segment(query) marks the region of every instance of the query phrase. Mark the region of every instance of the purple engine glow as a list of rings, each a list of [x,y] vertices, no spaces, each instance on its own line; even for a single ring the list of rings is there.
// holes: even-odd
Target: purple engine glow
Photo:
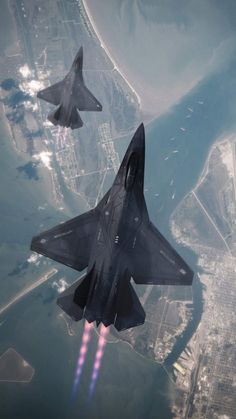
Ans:
[[[90,340],[91,336],[91,329],[93,328],[93,324],[91,323],[85,322],[83,336],[78,359],[76,368],[74,381],[73,386],[73,394],[72,392],[73,398],[74,398],[79,385],[84,363],[85,361],[88,348],[88,344]]]
[[[89,398],[91,398],[93,394],[101,365],[102,358],[103,358],[104,351],[106,344],[106,339],[105,339],[109,332],[109,327],[104,327],[106,326],[102,325],[100,331],[100,335],[99,337],[97,350],[93,367],[89,390]]]

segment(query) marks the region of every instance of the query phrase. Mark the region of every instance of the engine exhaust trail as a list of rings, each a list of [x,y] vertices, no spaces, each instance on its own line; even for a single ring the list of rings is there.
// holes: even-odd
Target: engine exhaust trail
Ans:
[[[89,398],[90,400],[94,392],[101,364],[104,353],[105,347],[107,342],[106,339],[107,334],[108,336],[109,331],[109,327],[104,327],[106,326],[102,325],[100,330],[100,334],[98,342],[97,350],[94,362],[89,389],[88,399]]]
[[[88,350],[88,346],[91,336],[91,331],[93,327],[93,324],[86,321],[84,327],[84,328],[81,345],[79,355],[77,362],[74,380],[72,394],[72,399],[74,400],[79,385],[82,372],[84,364],[86,359],[86,355]]]

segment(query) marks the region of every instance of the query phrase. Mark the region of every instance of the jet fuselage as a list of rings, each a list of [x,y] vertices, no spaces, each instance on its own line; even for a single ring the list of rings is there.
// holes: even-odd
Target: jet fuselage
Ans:
[[[106,326],[113,324],[118,331],[143,324],[145,320],[145,312],[130,282],[132,277],[136,284],[168,285],[192,285],[193,271],[152,223],[149,219],[143,192],[144,182],[145,136],[143,124],[141,124],[135,133],[124,157],[112,186],[95,208],[47,231],[41,233],[32,239],[31,249],[50,258],[79,271],[87,269],[87,273],[61,293],[57,300],[58,305],[72,318],[77,321],[85,317],[89,322],[96,321],[97,325],[101,322]]]
[[[81,70],[76,67],[76,63],[74,62],[70,71],[64,80],[64,85],[62,94],[61,99],[62,110],[66,110],[66,112],[63,112],[62,120],[65,126],[69,126],[72,112],[76,105],[76,99],[75,92],[79,90],[83,90],[83,83],[82,70]]]
[[[48,120],[55,125],[59,125],[65,127],[69,127],[73,129],[79,128],[83,126],[83,122],[79,114],[79,111],[102,111],[102,105],[89,90],[84,83],[82,70],[83,66],[83,49],[81,46],[69,72],[63,80],[49,87],[38,92],[37,96],[42,99],[57,106],[59,106],[48,115]]]
[[[103,205],[95,236],[87,272],[91,272],[92,276],[89,295],[86,306],[85,317],[90,321],[100,319],[104,324],[113,322],[112,311],[115,305],[114,301],[117,295],[118,289],[122,281],[130,282],[129,259],[127,255],[127,248],[135,250],[136,234],[144,218],[148,218],[143,192],[144,160],[144,144],[139,144],[137,149],[137,142],[130,145],[129,150],[126,154],[126,159],[121,166],[113,185]]]

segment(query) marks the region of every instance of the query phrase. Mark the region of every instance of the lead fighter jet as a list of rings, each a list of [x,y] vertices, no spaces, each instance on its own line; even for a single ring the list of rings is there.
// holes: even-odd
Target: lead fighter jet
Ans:
[[[145,136],[143,123],[135,133],[126,153],[112,186],[97,206],[92,210],[40,234],[32,239],[31,249],[61,263],[80,271],[87,267],[87,273],[62,293],[57,301],[59,306],[71,317],[75,320],[79,320],[84,317],[89,322],[96,321],[97,325],[101,322],[106,326],[113,324],[119,331],[145,323],[145,313],[135,292],[130,282],[131,278],[138,284],[185,285],[192,285],[193,273],[188,266],[150,221],[143,193],[144,179]]]
[[[75,58],[70,71],[63,80],[49,87],[38,92],[37,97],[55,105],[59,105],[56,110],[55,110],[48,115],[48,120],[54,124],[73,129],[79,128],[83,126],[83,122],[79,114],[78,110],[83,111],[102,111],[102,106],[100,103],[87,88],[84,83],[82,71],[83,63],[83,48],[81,47]]]

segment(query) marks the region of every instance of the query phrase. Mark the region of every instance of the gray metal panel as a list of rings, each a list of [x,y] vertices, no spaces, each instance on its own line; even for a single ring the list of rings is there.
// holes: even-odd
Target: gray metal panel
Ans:
[[[55,105],[59,105],[61,101],[61,98],[63,90],[63,85],[64,85],[63,81],[61,81],[49,87],[42,90],[37,93],[37,97],[46,101],[50,103]]]
[[[56,261],[80,271],[84,269],[88,264],[93,240],[97,224],[97,212],[93,210],[66,222],[40,234],[32,239],[31,249]]]
[[[102,111],[102,106],[101,104],[89,90],[85,85],[80,83],[79,85],[75,85],[75,92],[73,96],[73,99],[75,104],[81,112],[82,111]]]
[[[191,285],[193,278],[193,272],[186,263],[150,221],[148,224],[142,224],[137,234],[134,249],[130,250],[131,272],[134,281],[138,284],[151,284],[174,285]]]

